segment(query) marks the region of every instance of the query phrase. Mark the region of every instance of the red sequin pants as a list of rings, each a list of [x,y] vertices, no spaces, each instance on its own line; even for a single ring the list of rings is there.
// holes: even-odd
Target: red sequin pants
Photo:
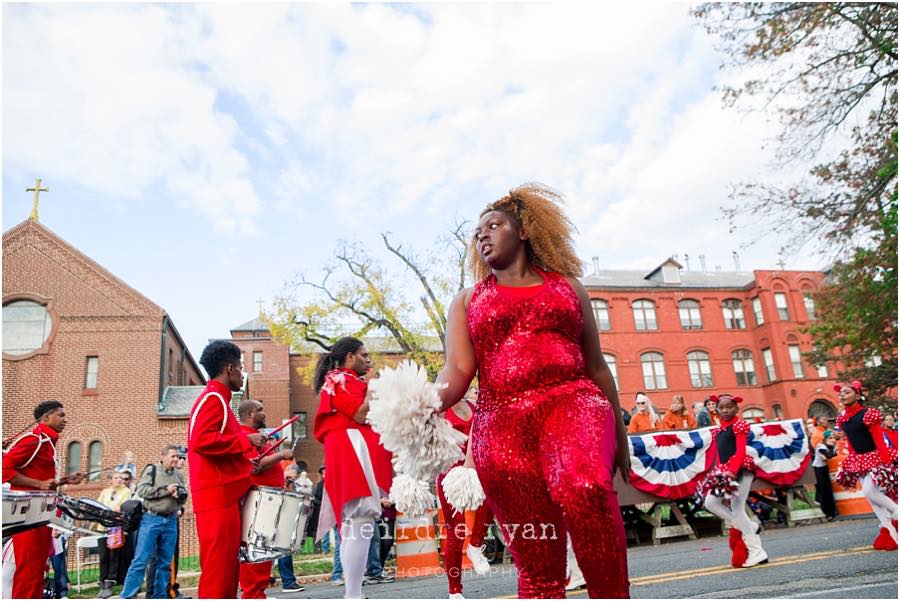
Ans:
[[[443,561],[445,570],[448,580],[448,594],[462,593],[462,557],[467,530],[464,513],[457,512],[445,498],[442,485],[445,474],[438,476],[437,485],[438,495],[445,523],[444,539],[446,543]],[[487,503],[483,503],[476,511],[469,544],[476,547],[481,547],[484,543],[484,538],[488,527],[495,517]]]
[[[611,478],[616,448],[615,419],[611,405],[593,387],[581,382],[572,382],[526,398],[514,399],[505,406],[493,408],[487,403],[477,408],[472,432],[473,458],[488,501],[500,523],[519,572],[519,598],[564,598],[566,575],[566,533],[571,535],[574,551],[587,583],[589,596],[593,598],[627,598],[629,594],[625,533],[617,498]]]

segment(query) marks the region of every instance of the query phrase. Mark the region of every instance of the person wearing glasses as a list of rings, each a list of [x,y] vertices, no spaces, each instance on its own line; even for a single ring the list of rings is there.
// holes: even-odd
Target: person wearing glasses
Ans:
[[[638,392],[636,396],[635,407],[635,411],[627,429],[628,433],[639,433],[652,431],[656,430],[660,419],[653,408],[649,398],[642,392]]]

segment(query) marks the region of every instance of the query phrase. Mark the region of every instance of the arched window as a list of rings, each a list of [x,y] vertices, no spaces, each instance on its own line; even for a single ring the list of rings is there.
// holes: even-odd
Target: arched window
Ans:
[[[72,441],[67,448],[66,474],[72,474],[80,471],[81,463],[81,455],[82,447],[81,443],[77,441]]]
[[[597,326],[600,331],[609,331],[611,328],[609,316],[608,302],[601,299],[591,299],[591,304],[593,313]]]
[[[807,315],[808,320],[816,320],[815,311],[815,303],[812,291],[803,291],[803,301],[804,305]]]
[[[52,319],[46,305],[30,300],[23,299],[13,301],[3,305],[2,312],[3,331],[2,352],[9,355],[24,355],[42,348],[52,332]]]
[[[100,475],[102,455],[102,443],[99,441],[92,441],[89,446],[89,452],[88,481],[95,481],[100,479]]]
[[[616,382],[617,389],[618,387],[618,379],[616,361],[616,356],[608,353],[603,353],[603,356]]]
[[[632,303],[633,313],[636,330],[640,331],[653,330],[657,330],[657,323],[655,311],[655,306],[653,302],[645,299],[637,300]]]
[[[709,358],[709,354],[702,351],[692,351],[687,356],[691,383],[694,388],[713,387],[713,382]]]
[[[648,390],[663,389],[667,388],[664,360],[662,353],[652,352],[641,354],[641,361],[644,380],[644,388]]]
[[[740,300],[736,299],[725,299],[722,304],[722,308],[726,329],[744,329],[746,326],[742,304]]]
[[[687,330],[702,329],[702,324],[700,308],[700,303],[695,300],[687,299],[678,302],[680,322],[683,330]]]
[[[783,417],[783,411],[781,405],[776,403],[772,405],[772,409],[773,415],[775,419],[782,419]]]
[[[751,351],[744,349],[740,349],[732,353],[733,365],[736,376],[738,386],[749,386],[757,384]]]
[[[765,415],[764,410],[757,408],[749,408],[741,412],[742,418],[752,423],[758,419],[764,419]]]
[[[779,319],[783,321],[790,321],[790,312],[789,314],[787,295],[783,292],[775,292],[774,297]]]
[[[833,419],[837,416],[837,411],[834,405],[829,401],[825,399],[815,399],[809,407],[807,417],[815,417]]]

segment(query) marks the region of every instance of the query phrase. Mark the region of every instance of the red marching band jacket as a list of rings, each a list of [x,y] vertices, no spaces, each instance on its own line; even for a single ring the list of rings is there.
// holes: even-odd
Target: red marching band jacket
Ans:
[[[230,388],[212,379],[195,402],[191,410],[188,437],[188,459],[191,490],[195,511],[201,512],[205,510],[220,509],[237,503],[250,487],[251,464],[246,455],[249,443],[229,405],[232,396]]]
[[[10,481],[18,474],[37,480],[49,480],[57,477],[57,470],[55,445],[58,439],[59,433],[43,423],[38,423],[31,432],[24,435],[11,445],[9,451],[3,454],[2,467],[2,480],[4,484]],[[34,487],[11,485],[11,490],[38,490]]]

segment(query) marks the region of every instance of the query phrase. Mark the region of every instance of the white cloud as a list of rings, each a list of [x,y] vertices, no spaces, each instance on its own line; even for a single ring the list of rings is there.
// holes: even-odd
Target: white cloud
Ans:
[[[217,91],[200,77],[188,51],[192,43],[190,24],[162,7],[147,5],[125,7],[104,5],[86,6],[5,6],[4,55],[4,102],[5,156],[14,169],[35,170],[103,192],[111,198],[142,199],[160,183],[181,203],[211,220],[217,228],[253,234],[261,203],[250,180],[248,160],[235,147],[237,125],[232,117],[216,108]]]

